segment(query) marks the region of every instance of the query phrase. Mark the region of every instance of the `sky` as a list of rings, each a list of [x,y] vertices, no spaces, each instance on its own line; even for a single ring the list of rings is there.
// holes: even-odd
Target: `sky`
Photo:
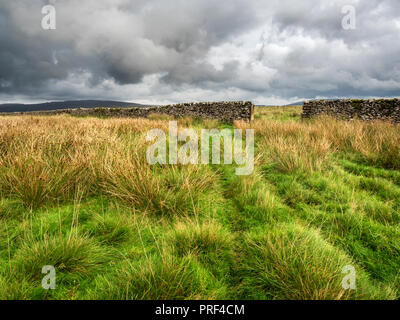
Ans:
[[[25,103],[61,100],[92,99],[127,101],[149,104],[162,104],[195,101],[247,100],[266,105],[285,104],[306,99],[352,97],[400,97],[400,0],[394,0],[219,0],[24,0],[0,0],[0,103],[19,102]],[[48,11],[42,13],[43,7],[50,4],[55,8],[55,29],[43,28],[43,20],[49,18]],[[349,16],[349,11],[342,11],[344,6],[353,6],[355,15]]]

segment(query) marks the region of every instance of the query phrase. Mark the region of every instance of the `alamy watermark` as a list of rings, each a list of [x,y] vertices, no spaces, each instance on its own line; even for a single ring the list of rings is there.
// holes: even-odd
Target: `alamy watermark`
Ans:
[[[45,265],[47,266],[43,266],[42,270],[42,274],[47,274],[43,277],[42,282],[42,288],[46,290],[52,289],[52,290],[56,289],[56,271],[54,266],[50,265]]]
[[[41,21],[41,25],[44,30],[55,30],[56,28],[56,10],[54,6],[49,4],[50,5],[47,5],[43,6],[41,12],[44,16],[43,16]]]
[[[233,164],[233,160],[239,167],[235,171],[236,175],[249,175],[253,173],[254,169],[254,129],[246,129],[245,138],[242,129],[224,129],[220,130],[216,129],[202,129],[200,135],[200,140],[196,130],[187,128],[178,131],[178,126],[176,121],[169,121],[168,143],[166,133],[160,129],[153,129],[147,132],[147,141],[152,141],[157,140],[152,145],[148,147],[146,154],[147,162],[152,165],[157,164],[180,164],[184,165],[191,164],[210,164],[210,146],[211,148],[211,164],[221,164],[221,141],[223,141],[223,156],[224,164]],[[243,150],[244,141],[245,139],[245,150]]]
[[[342,18],[342,28],[345,30],[352,30],[356,29],[356,10],[354,6],[350,5],[346,5],[342,7],[342,14],[346,15]]]
[[[356,272],[354,266],[348,265],[347,265],[342,268],[342,274],[346,274],[343,278],[341,284],[343,289],[348,290],[355,290],[356,288]]]

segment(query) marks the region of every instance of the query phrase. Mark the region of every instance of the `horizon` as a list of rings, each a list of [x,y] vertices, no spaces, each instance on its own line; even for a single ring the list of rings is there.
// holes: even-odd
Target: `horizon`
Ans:
[[[0,102],[0,106],[5,105],[27,105],[25,106],[56,103],[71,102],[89,101],[110,102],[114,102],[130,104],[136,104],[146,106],[155,105],[153,106],[160,105],[158,106],[173,104],[189,103],[194,102],[194,103],[203,102],[211,102],[207,100],[197,101],[171,102],[165,103],[157,103],[151,104],[135,101],[122,101],[118,100],[98,99],[74,99],[70,100],[69,99],[65,100],[40,100],[37,102]],[[302,105],[305,101],[320,100],[332,100],[359,99],[363,100],[374,99],[399,99],[399,97],[333,97],[329,98],[317,97],[313,99],[302,99],[281,104],[274,104],[262,103],[260,104],[254,103],[255,106],[267,106],[267,107],[279,106]],[[239,100],[219,100],[222,101],[241,101]]]

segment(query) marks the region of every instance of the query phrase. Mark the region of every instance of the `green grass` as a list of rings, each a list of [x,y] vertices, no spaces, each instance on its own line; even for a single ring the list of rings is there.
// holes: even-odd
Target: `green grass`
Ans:
[[[185,166],[145,166],[143,159],[146,145],[142,134],[150,127],[167,127],[169,118],[154,116],[149,121],[60,117],[2,118],[4,130],[0,134],[0,299],[400,299],[400,168],[394,143],[400,136],[399,128],[383,124],[344,123],[331,119],[318,119],[303,123],[300,119],[301,107],[277,108],[256,108],[256,120],[250,125],[256,129],[256,151],[255,172],[249,176],[236,176],[233,165]],[[42,269],[46,264],[56,267],[56,290],[46,290],[41,287]],[[184,127],[205,128],[233,128],[217,121],[181,119],[179,125]],[[356,290],[342,289],[343,267],[349,265],[356,269]],[[236,123],[239,128],[249,127],[247,123]]]

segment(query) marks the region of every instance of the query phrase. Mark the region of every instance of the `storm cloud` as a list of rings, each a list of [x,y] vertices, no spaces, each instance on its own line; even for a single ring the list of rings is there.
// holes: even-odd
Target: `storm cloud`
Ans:
[[[271,0],[267,1],[247,0],[214,1],[206,0],[89,0],[85,1],[71,0],[40,1],[36,0],[0,0],[0,102],[76,99],[113,99],[155,104],[186,101],[250,99],[259,104],[283,103],[317,97],[391,97],[400,95],[400,2],[396,0],[327,0],[321,1]],[[56,30],[44,30],[41,26],[43,6],[51,4],[56,8]],[[342,26],[342,7],[351,4],[356,10],[356,30],[345,30]]]

